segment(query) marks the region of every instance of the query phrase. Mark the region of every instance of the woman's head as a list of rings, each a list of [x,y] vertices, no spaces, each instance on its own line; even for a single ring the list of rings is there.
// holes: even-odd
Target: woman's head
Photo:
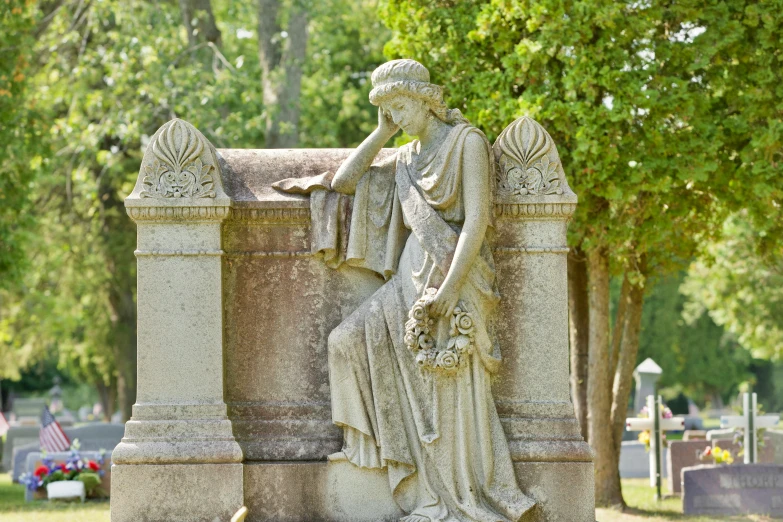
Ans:
[[[414,103],[410,103],[406,100],[416,100],[421,103],[423,117],[429,111],[441,120],[447,123],[453,123],[466,121],[458,110],[449,110],[443,100],[442,87],[428,82],[430,78],[429,71],[420,63],[411,59],[401,59],[390,61],[376,68],[371,77],[373,88],[370,94],[370,103],[388,111],[395,104],[400,105],[399,100],[405,100],[403,104],[407,107],[415,107]]]

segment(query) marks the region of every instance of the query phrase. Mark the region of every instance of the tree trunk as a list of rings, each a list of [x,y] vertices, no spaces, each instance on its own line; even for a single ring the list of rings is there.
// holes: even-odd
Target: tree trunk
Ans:
[[[614,325],[612,332],[610,355],[610,375],[614,375],[616,371],[620,352],[622,348],[623,332],[625,321],[627,307],[628,297],[631,287],[630,283],[626,274],[623,278]]]
[[[584,252],[578,247],[569,252],[568,257],[569,322],[571,374],[571,393],[576,417],[579,423],[582,436],[588,441],[587,406],[589,315],[587,266]]]
[[[258,21],[259,55],[262,72],[263,97],[266,116],[266,130],[265,147],[270,148],[288,148],[297,147],[299,140],[300,96],[301,90],[302,68],[306,56],[308,12],[299,2],[294,2],[290,9],[287,30],[283,32],[278,23],[280,0],[258,0]]]
[[[606,488],[611,490],[612,503],[625,505],[622,493],[621,481],[619,471],[619,462],[622,439],[628,412],[628,401],[631,393],[633,371],[636,365],[639,345],[644,295],[644,288],[640,285],[635,285],[628,283],[628,291],[623,293],[624,306],[625,310],[620,337],[618,358],[613,383],[611,416],[613,449],[613,463],[614,475],[608,482]],[[628,281],[627,276],[624,281]]]
[[[588,440],[595,453],[595,485],[597,506],[609,506],[616,503],[608,484],[615,472],[614,467],[612,433],[610,421],[611,399],[611,381],[609,351],[610,322],[609,317],[610,303],[609,284],[610,278],[608,252],[604,249],[592,249],[588,255],[589,293],[589,318],[590,322],[588,368],[589,376],[587,388],[588,400]]]
[[[210,42],[218,46],[221,44],[221,33],[217,27],[211,6],[210,0],[179,0],[180,7],[184,25],[188,35],[189,46],[193,47],[203,42]]]

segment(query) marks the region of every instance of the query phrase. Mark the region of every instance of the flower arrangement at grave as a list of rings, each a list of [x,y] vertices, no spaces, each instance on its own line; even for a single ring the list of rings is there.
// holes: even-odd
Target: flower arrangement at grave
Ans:
[[[99,458],[95,460],[85,459],[80,455],[78,440],[74,440],[68,458],[64,461],[56,461],[44,452],[41,465],[36,468],[33,473],[24,473],[18,481],[29,490],[34,492],[45,489],[48,484],[60,481],[79,481],[84,483],[85,492],[89,495],[96,494],[100,496],[108,496],[107,492],[101,490],[100,486],[105,473],[102,469],[105,461],[105,450],[101,450]]]
[[[466,366],[469,355],[473,353],[475,338],[475,324],[472,315],[466,311],[464,304],[460,302],[454,309],[449,321],[449,337],[445,347],[439,347],[436,337],[434,320],[429,316],[429,308],[435,297],[437,290],[429,287],[409,311],[404,340],[405,344],[415,357],[416,361],[420,368],[432,371],[439,370],[449,373],[455,372],[460,368]]]
[[[734,462],[734,458],[730,450],[720,448],[719,446],[712,447],[707,445],[704,450],[698,454],[698,459],[705,462],[711,460],[714,465],[732,464]]]
[[[645,450],[649,453],[651,441],[651,430],[644,430],[639,433],[637,440],[645,445]],[[664,405],[662,409],[662,417],[665,419],[669,419],[673,418],[673,413],[669,407]],[[639,417],[650,417],[650,413],[646,405],[639,412]],[[663,448],[668,446],[668,444],[665,433],[662,433],[661,439]]]

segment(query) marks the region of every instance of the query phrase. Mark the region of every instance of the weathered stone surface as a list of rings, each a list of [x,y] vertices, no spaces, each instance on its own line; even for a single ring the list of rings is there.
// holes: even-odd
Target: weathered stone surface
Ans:
[[[747,465],[743,464],[731,466],[700,466],[683,469],[683,510],[685,514],[725,515],[762,514],[777,516],[783,515],[783,466],[756,464]]]
[[[227,521],[243,504],[243,464],[169,464],[165,465],[112,465],[111,502],[111,522],[202,522]]]
[[[534,498],[537,504],[533,511],[519,522],[568,522],[595,521],[594,479],[592,462],[514,462],[515,469],[520,487]]]
[[[249,509],[248,522],[264,522],[269,521],[290,522],[395,522],[404,514],[392,499],[387,475],[384,471],[358,468],[347,462],[302,462],[260,462],[245,464],[245,502]]]

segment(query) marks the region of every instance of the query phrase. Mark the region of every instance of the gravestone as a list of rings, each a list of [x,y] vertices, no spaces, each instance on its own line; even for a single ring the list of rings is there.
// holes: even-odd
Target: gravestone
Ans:
[[[40,398],[15,398],[12,403],[12,412],[16,421],[21,424],[26,424],[30,423],[35,424],[40,424],[40,420],[44,407],[46,407],[48,403],[46,399]]]
[[[678,494],[682,493],[681,480],[681,475],[682,469],[699,465],[704,464],[700,459],[698,454],[706,449],[706,440],[693,440],[691,441],[672,441],[669,443],[667,459],[669,472],[668,479],[668,483],[669,493]]]
[[[650,459],[644,443],[637,441],[623,441],[621,444],[619,468],[621,478],[650,478]],[[668,447],[663,447],[663,477],[668,477]]]
[[[640,364],[636,368],[633,373],[636,384],[636,389],[634,397],[634,411],[639,413],[646,405],[647,397],[651,395],[656,395],[656,385],[662,374],[662,369],[651,358],[647,358]]]
[[[278,193],[270,185],[285,178],[313,176],[338,169],[351,150],[217,150],[188,122],[172,120],[153,136],[143,159],[141,174],[125,205],[138,233],[138,397],[122,441],[113,454],[112,521],[226,519],[245,503],[249,508],[248,520],[310,521],[314,520],[397,521],[401,513],[392,500],[386,469],[363,469],[343,461],[326,462],[326,457],[342,448],[342,431],[332,424],[327,347],[328,334],[384,282],[368,270],[343,266],[334,271],[313,254],[312,229],[324,224],[312,222],[311,202],[306,196]],[[503,360],[491,388],[520,489],[537,501],[532,521],[594,522],[593,453],[581,437],[570,400],[568,357],[566,226],[577,202],[558,163],[550,163],[547,186],[556,180],[564,189],[545,194],[521,188],[495,196],[495,260],[501,297],[495,321]],[[523,128],[518,146],[537,147],[555,159],[555,149],[544,129],[528,118],[512,123],[510,135]],[[177,186],[173,196],[160,188],[161,162],[190,161],[170,171],[195,173],[197,156],[200,185]],[[499,147],[495,157],[509,169],[511,164]],[[166,501],[150,504],[152,494]],[[396,152],[384,149],[379,159]]]
[[[101,468],[104,473],[101,482],[101,486],[107,494],[110,492],[111,484],[111,451],[104,453],[104,463]],[[44,455],[39,452],[34,452],[26,455],[26,459],[24,467],[24,473],[34,473],[37,467],[43,464],[42,460]],[[46,495],[45,491],[31,491],[25,487],[25,501],[39,500],[46,499]],[[65,462],[70,456],[70,452],[53,452],[46,455],[56,462]],[[90,451],[80,451],[81,459],[97,461],[100,457],[100,452]]]
[[[732,466],[698,466],[684,469],[682,473],[683,479],[683,512],[687,515],[703,514],[716,516],[729,515],[760,514],[764,515],[783,516],[783,466],[759,464],[741,464]]]
[[[13,456],[14,448],[39,441],[40,426],[12,426],[8,431],[6,435],[6,440],[3,449],[2,468],[7,471],[12,471],[13,467]]]
[[[773,430],[767,430],[766,435],[770,440],[774,455],[773,459],[775,464],[783,465],[783,431]]]
[[[743,449],[742,444],[733,440],[725,439],[717,439],[710,441],[713,447],[717,446],[724,450],[730,451],[735,460],[733,464],[736,465],[742,463],[744,460],[744,456],[739,456],[739,454]],[[774,463],[775,453],[774,445],[769,437],[765,437],[763,446],[758,447],[758,451],[757,462],[767,464]]]
[[[64,432],[71,442],[78,439],[80,451],[98,451],[103,450],[112,451],[119,443],[124,433],[124,424],[96,423],[76,428],[70,427],[64,428]],[[38,439],[35,442],[14,448],[13,455],[12,481],[17,482],[24,471],[27,460],[27,455],[41,451]]]

